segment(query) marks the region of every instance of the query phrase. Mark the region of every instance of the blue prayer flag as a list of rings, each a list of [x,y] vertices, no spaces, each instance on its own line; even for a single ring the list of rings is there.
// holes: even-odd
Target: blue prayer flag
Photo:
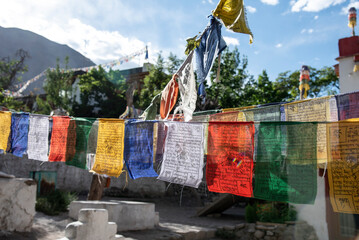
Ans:
[[[210,21],[201,37],[201,41],[199,46],[195,49],[196,57],[197,77],[200,84],[199,89],[199,95],[205,97],[204,82],[210,70],[217,55],[221,53],[227,46],[221,34],[221,29],[222,25],[215,17],[209,15]]]
[[[124,154],[124,159],[131,178],[134,179],[142,177],[157,177],[158,175],[153,168],[153,137],[154,121],[128,121],[125,126]]]
[[[29,113],[12,113],[11,122],[11,132],[10,153],[21,158],[24,153],[26,153],[28,140],[29,116]]]

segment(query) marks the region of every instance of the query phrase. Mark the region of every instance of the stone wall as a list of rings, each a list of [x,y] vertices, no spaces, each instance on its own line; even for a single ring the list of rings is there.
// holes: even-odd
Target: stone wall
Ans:
[[[36,191],[36,183],[31,179],[7,178],[0,178],[0,230],[10,231],[27,232],[31,231],[33,220],[35,213]]]
[[[85,192],[89,191],[92,179],[92,174],[88,170],[84,170],[73,166],[69,166],[62,162],[44,162],[27,159],[26,154],[22,159],[11,154],[6,154],[4,155],[0,155],[0,171],[10,174],[12,174],[19,178],[27,178],[30,176],[30,172],[35,171],[53,171],[57,172],[57,188],[63,190],[70,191]],[[166,185],[163,181],[159,181],[155,178],[142,178],[133,180],[123,172],[119,178],[111,177],[111,188],[117,190],[121,193],[121,196],[146,197],[159,197],[164,195],[166,190]]]
[[[287,240],[298,239],[313,240],[317,240],[318,238],[313,227],[309,225],[305,221],[301,222],[294,222],[289,224],[261,223],[260,222],[254,223],[242,223],[235,226],[228,226],[221,229],[217,229],[216,236],[223,239],[233,239],[254,240],[258,239],[271,240]]]

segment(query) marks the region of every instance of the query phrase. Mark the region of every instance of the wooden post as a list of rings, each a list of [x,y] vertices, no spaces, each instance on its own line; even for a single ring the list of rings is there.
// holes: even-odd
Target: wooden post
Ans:
[[[104,188],[105,188],[107,181],[108,180],[104,177],[97,174],[94,174],[92,180],[90,189],[89,194],[87,200],[101,200]]]

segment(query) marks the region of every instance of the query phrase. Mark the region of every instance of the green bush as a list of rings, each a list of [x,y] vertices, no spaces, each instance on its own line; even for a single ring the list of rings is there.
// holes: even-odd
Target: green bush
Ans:
[[[297,216],[297,213],[293,206],[290,205],[286,203],[282,203],[270,202],[272,203],[258,204],[257,205],[256,213],[258,221],[264,222],[283,223],[286,221],[295,221]]]
[[[37,197],[36,205],[35,209],[48,215],[57,215],[61,212],[63,212],[67,211],[68,205],[73,201],[77,199],[77,194],[72,193],[58,190],[55,190],[46,195]]]
[[[245,219],[247,223],[255,223],[257,220],[256,209],[256,205],[254,204],[253,206],[249,204],[245,207]]]
[[[215,232],[215,236],[218,238],[223,239],[235,239],[236,237],[235,233],[232,231],[227,231],[223,229],[219,229]]]

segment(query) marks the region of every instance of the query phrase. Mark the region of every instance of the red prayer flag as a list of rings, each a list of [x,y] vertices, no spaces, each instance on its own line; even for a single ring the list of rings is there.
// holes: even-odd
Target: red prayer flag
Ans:
[[[253,194],[252,180],[253,164],[254,140],[255,127],[253,122],[209,122],[208,133],[208,150],[207,157],[206,178],[209,191],[223,193],[229,193],[246,197],[251,197]]]
[[[177,100],[179,88],[177,81],[176,82],[177,75],[175,74],[162,92],[160,108],[160,115],[162,119],[165,119],[168,115],[175,105]]]
[[[70,117],[64,116],[53,116],[53,125],[51,138],[49,158],[49,161],[54,162],[65,162],[67,158],[69,158],[74,155],[73,149],[75,149],[76,137],[76,131],[74,131],[74,125],[71,125],[70,130],[69,128],[70,124]],[[71,132],[69,135],[69,129]]]

